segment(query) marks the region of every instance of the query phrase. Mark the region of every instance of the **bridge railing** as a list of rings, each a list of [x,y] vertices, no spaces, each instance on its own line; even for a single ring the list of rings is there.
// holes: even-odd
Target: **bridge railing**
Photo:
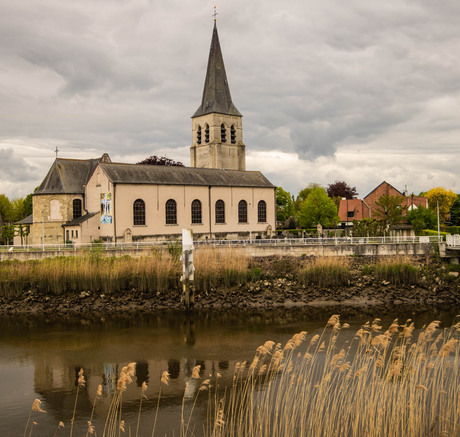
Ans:
[[[452,247],[460,247],[460,235],[456,234],[457,235],[446,235],[446,242],[447,246]]]
[[[262,246],[272,245],[273,246],[298,246],[321,245],[342,245],[351,244],[355,245],[370,244],[426,243],[443,241],[443,237],[433,236],[404,236],[390,237],[386,237],[341,237],[319,238],[292,238],[258,239],[222,240],[206,239],[208,240],[195,240],[194,245],[198,247],[209,246],[215,247]],[[164,240],[159,241],[120,242],[84,243],[51,244],[29,245],[18,245],[14,246],[0,245],[0,252],[27,252],[50,251],[65,252],[90,251],[135,250],[153,248],[167,248],[182,243],[179,241]],[[455,245],[460,246],[460,235],[446,237],[455,237],[450,245]]]

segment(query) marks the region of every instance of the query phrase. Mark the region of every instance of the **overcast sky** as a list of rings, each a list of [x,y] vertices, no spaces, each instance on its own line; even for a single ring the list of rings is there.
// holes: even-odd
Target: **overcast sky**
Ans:
[[[219,36],[233,102],[242,114],[248,170],[260,170],[275,184],[295,193],[312,182],[326,185],[340,179],[357,188],[361,198],[385,179],[399,189],[417,193],[441,185],[460,193],[460,2],[456,0],[387,0],[383,1],[363,0],[289,0],[229,0],[217,2]],[[152,154],[164,155],[190,165],[191,117],[200,104],[212,31],[214,2],[203,0],[80,0],[76,2],[57,0],[0,1],[0,192],[12,197],[25,196],[41,182],[54,159],[56,145],[62,158],[96,158],[106,151],[115,162],[136,162]]]

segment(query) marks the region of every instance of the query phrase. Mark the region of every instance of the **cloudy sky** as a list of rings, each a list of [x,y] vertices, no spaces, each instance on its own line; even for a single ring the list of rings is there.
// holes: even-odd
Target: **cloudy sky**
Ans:
[[[326,185],[340,179],[349,182],[363,196],[384,180],[415,193],[441,185],[460,193],[460,2],[456,0],[387,0],[383,1],[363,0],[289,0],[229,0],[217,2],[219,35],[233,101],[242,114],[248,170],[261,170],[271,181],[295,194],[311,182]],[[116,162],[136,162],[152,154],[165,155],[188,165],[191,140],[191,116],[200,104],[212,31],[214,2],[203,0],[81,0],[77,2],[57,0],[0,1],[0,192],[12,197],[25,196],[40,183],[54,159],[56,146],[62,158],[95,158],[107,151]]]

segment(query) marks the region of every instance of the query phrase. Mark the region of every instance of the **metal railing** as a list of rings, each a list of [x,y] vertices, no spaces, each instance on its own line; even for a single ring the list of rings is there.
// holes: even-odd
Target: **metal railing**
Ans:
[[[372,244],[422,243],[438,242],[443,241],[443,237],[433,236],[402,236],[388,237],[340,237],[318,238],[287,238],[265,239],[218,240],[211,239],[203,240],[195,240],[194,245],[198,247],[207,246],[217,247],[260,246],[298,246],[321,245],[340,245],[351,244],[355,245]],[[0,252],[24,252],[55,251],[59,252],[101,250],[107,251],[116,250],[134,250],[153,248],[166,248],[176,244],[182,244],[177,240],[165,240],[161,241],[124,242],[82,243],[23,245],[10,246],[6,245],[0,246]],[[452,236],[447,235],[448,241],[454,241],[450,245],[455,245],[460,246],[460,235]],[[452,240],[448,237],[454,237]]]
[[[456,234],[457,235],[446,235],[446,242],[447,246],[452,247],[460,247],[460,235]]]

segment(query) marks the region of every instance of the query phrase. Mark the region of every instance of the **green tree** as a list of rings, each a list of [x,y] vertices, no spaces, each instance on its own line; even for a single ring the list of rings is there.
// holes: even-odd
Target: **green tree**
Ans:
[[[298,194],[295,201],[295,209],[297,213],[300,210],[301,204],[306,200],[308,196],[312,191],[313,189],[318,188],[322,188],[321,184],[315,183],[310,183],[307,187],[301,190]]]
[[[448,190],[442,187],[436,187],[431,189],[425,194],[428,199],[428,204],[430,209],[437,210],[437,206],[439,203],[439,208],[440,220],[443,224],[447,220],[449,215],[450,209],[458,197],[452,190]]]
[[[2,194],[0,194],[0,226],[6,223],[11,221],[12,217],[12,207],[11,203],[9,199],[6,195]]]
[[[22,198],[16,198],[11,201],[11,209],[12,209],[10,218],[13,223],[17,222],[21,220],[25,217],[24,212],[24,199]]]
[[[450,209],[450,219],[453,225],[456,226],[460,226],[460,195],[457,195],[457,198],[452,205]]]
[[[286,191],[281,187],[276,187],[276,205],[277,221],[284,223],[289,217],[294,216],[295,212],[294,203],[290,193]]]
[[[430,210],[421,206],[408,212],[407,217],[409,222],[412,226],[416,235],[420,235],[421,231],[425,229],[437,229],[437,216],[435,212],[431,208]]]
[[[396,196],[382,195],[376,202],[377,207],[375,211],[377,217],[384,221],[384,225],[395,225],[402,222],[404,219],[404,213],[407,209],[407,206],[403,205],[404,199],[402,196]]]
[[[31,193],[27,195],[24,200],[24,217],[26,217],[32,214],[33,212],[32,193]]]
[[[310,228],[320,224],[325,228],[334,227],[339,222],[339,218],[337,214],[337,208],[334,202],[327,194],[325,189],[320,187],[313,187],[310,191],[306,199],[302,203],[300,207],[299,220],[299,225],[304,228]]]

